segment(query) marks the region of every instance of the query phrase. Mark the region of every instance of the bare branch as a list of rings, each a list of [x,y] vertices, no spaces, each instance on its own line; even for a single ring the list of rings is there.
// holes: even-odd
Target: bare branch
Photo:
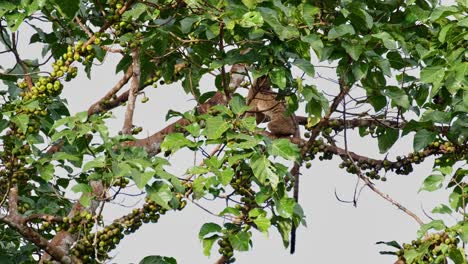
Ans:
[[[125,74],[122,78],[122,79],[118,81],[112,89],[108,91],[108,93],[97,102],[92,105],[89,107],[88,112],[88,116],[102,112],[106,110],[108,110],[107,105],[108,101],[119,91],[120,91],[123,86],[128,83],[133,74],[133,68],[134,67],[130,66]]]
[[[140,75],[141,73],[140,68],[139,49],[135,48],[132,52],[133,66],[133,70],[131,86],[128,101],[127,109],[125,115],[124,125],[122,131],[123,134],[131,134],[132,129],[133,125],[133,117],[135,108],[135,104],[138,90],[140,85]]]

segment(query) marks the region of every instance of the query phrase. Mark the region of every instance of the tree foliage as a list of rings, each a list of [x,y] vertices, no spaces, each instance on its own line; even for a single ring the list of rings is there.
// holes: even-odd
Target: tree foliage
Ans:
[[[188,201],[209,198],[227,200],[226,206],[218,215],[226,220],[225,224],[205,223],[199,233],[205,255],[209,255],[216,242],[221,256],[219,263],[235,262],[234,252],[251,250],[253,232],[278,231],[286,248],[293,230],[305,221],[303,211],[292,195],[298,171],[290,169],[295,164],[305,165],[300,169],[309,169],[311,160],[342,159],[341,168],[358,177],[377,194],[388,200],[422,225],[413,243],[381,242],[396,249],[382,253],[393,254],[403,263],[446,263],[447,258],[458,264],[466,263],[465,245],[468,241],[466,202],[468,195],[466,159],[468,128],[467,52],[467,1],[459,0],[452,6],[440,6],[436,0],[385,1],[213,0],[91,0],[69,1],[47,0],[0,0],[0,40],[4,54],[10,54],[16,61],[12,69],[0,64],[1,94],[0,147],[0,262],[9,263],[94,263],[109,259],[120,241],[148,222],[155,222],[166,213],[182,210]],[[433,173],[425,179],[420,191],[451,190],[448,199],[433,209],[432,213],[453,215],[457,220],[449,223],[438,219],[426,223],[376,188],[376,182],[388,180],[384,174],[408,174],[428,157],[434,157]],[[247,115],[249,107],[234,79],[236,73],[228,70],[237,64],[249,69],[242,87],[248,87],[260,76],[269,76],[278,102],[283,103],[304,131],[303,136],[279,137],[259,127],[254,117]],[[197,102],[197,107],[183,113],[171,111],[166,116],[180,118],[147,138],[137,136],[143,128],[133,126],[132,118],[136,99],[146,87],[176,83]],[[71,115],[61,92],[79,74],[90,76],[107,55],[115,53],[121,57],[115,73],[123,73],[122,79],[86,111]],[[380,153],[387,153],[403,137],[413,137],[414,152],[399,156],[395,160],[367,157],[347,148],[347,131],[358,128],[361,138],[376,138]],[[106,226],[102,220],[102,206],[118,197],[131,183],[146,193],[145,204]],[[205,156],[202,163],[189,169],[185,175],[173,175],[166,170],[170,165],[167,157],[181,150],[201,151]],[[24,26],[34,30],[28,41],[42,45],[42,56],[26,61],[18,48],[18,34]],[[125,107],[126,114],[121,135],[111,135],[106,124],[110,109]],[[318,62],[328,62],[336,88],[320,87],[312,77],[321,77],[316,72]],[[143,256],[141,263],[177,263],[173,257]],[[81,194],[76,203],[64,197],[68,190]],[[209,87],[199,87],[205,76],[209,83]],[[128,91],[120,92],[128,82]]]

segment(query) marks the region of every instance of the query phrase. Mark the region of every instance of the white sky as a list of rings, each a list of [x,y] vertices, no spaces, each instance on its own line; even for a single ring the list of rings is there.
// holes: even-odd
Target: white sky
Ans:
[[[306,214],[308,227],[300,227],[297,234],[297,246],[295,255],[290,255],[288,249],[284,249],[279,234],[273,228],[268,238],[254,230],[253,248],[250,252],[240,253],[236,252],[237,263],[322,263],[393,263],[395,257],[379,255],[379,250],[387,250],[391,249],[374,243],[378,241],[395,241],[408,242],[415,238],[418,226],[414,220],[372,192],[368,189],[363,190],[357,207],[337,201],[334,195],[335,190],[342,199],[351,200],[357,178],[338,168],[339,161],[336,157],[334,160],[321,162],[316,158],[309,170],[302,168],[300,202]],[[182,212],[169,212],[160,218],[158,224],[147,224],[134,234],[127,236],[114,252],[115,258],[109,263],[138,263],[144,256],[151,255],[171,256],[177,259],[179,263],[213,263],[218,257],[216,243],[211,258],[205,257],[202,252],[202,245],[198,239],[198,232],[203,222],[212,221],[221,224],[223,220],[212,216],[190,203]],[[377,182],[377,187],[414,212],[425,221],[430,221],[424,215],[421,208],[428,212],[439,202],[445,202],[447,196],[441,193],[417,193],[423,179],[431,173],[432,159],[427,159],[424,164],[415,166],[415,170],[411,175],[405,176],[389,174],[387,183]],[[144,126],[140,137],[152,134],[165,126],[164,116],[169,109],[183,112],[192,108],[194,104],[178,84],[156,88],[146,88],[145,93],[151,100],[146,104],[138,103],[136,108],[135,125]],[[107,56],[104,66],[94,68],[91,81],[86,78],[84,72],[80,72],[79,77],[70,83],[66,83],[63,95],[68,101],[73,113],[86,110],[90,104],[102,97],[120,78],[122,74],[115,75],[115,66],[119,59],[117,55]],[[377,142],[359,138],[356,132],[350,132],[349,149],[358,153],[378,157]],[[183,175],[185,168],[193,164],[193,154],[181,153],[170,159],[174,166],[169,170],[176,175]],[[20,53],[25,58],[35,58],[41,51],[38,45],[27,45],[26,32],[23,32]],[[411,151],[412,137],[407,136],[391,149],[389,157],[405,154]],[[104,219],[110,222],[116,217],[132,210],[113,204],[106,206]],[[113,111],[117,118],[108,122],[114,134],[122,128],[124,108],[120,108]],[[331,83],[321,80],[313,80],[318,87],[329,87]],[[125,197],[124,204],[131,205],[140,199]],[[0,55],[3,66],[14,58]],[[219,205],[212,206],[206,201],[200,201],[210,209],[219,210]],[[205,82],[201,86],[213,84]]]

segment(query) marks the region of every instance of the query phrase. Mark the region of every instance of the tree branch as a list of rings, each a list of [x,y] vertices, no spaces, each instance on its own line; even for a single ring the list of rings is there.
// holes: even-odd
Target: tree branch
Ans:
[[[113,87],[109,90],[107,94],[98,101],[89,107],[88,112],[88,116],[102,112],[108,110],[107,106],[112,97],[117,94],[118,90],[119,92],[123,86],[128,83],[133,74],[133,68],[131,65],[127,70],[122,79],[117,82],[114,87]],[[127,91],[127,95],[128,97],[128,93]]]
[[[131,86],[129,95],[128,100],[127,110],[126,110],[124,123],[122,131],[123,134],[131,134],[133,125],[133,117],[135,108],[135,104],[138,91],[140,84],[140,76],[141,72],[140,69],[139,48],[135,48],[132,52],[133,66],[133,70]]]
[[[50,255],[55,260],[60,262],[64,264],[81,263],[81,262],[75,259],[75,260],[68,256],[63,250],[58,247],[54,246],[50,243],[38,233],[31,228],[8,217],[4,218],[0,218],[0,220],[22,235],[24,238],[33,243],[38,247],[42,249]]]
[[[340,92],[334,99],[332,104],[329,108],[327,113],[326,114],[320,121],[312,130],[311,132],[311,136],[309,140],[301,149],[301,156],[305,156],[307,152],[309,152],[314,143],[316,138],[319,134],[322,129],[323,128],[324,128],[330,118],[331,114],[336,110],[339,104],[343,99],[348,92],[350,88],[345,84],[341,80],[340,82]]]

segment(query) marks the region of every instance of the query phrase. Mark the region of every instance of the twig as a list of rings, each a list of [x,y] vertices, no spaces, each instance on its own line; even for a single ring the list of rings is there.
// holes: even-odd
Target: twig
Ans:
[[[297,204],[299,200],[300,176],[300,169],[301,165],[300,161],[296,161],[293,166],[293,167],[290,172],[294,179],[293,196],[294,199]],[[290,242],[291,240],[290,249],[290,254],[294,254],[295,253],[296,239],[296,233],[297,227],[293,219],[292,223],[291,236]],[[297,121],[295,115],[292,115],[291,118],[293,119],[295,126],[295,132],[294,137],[299,138],[301,137],[300,133],[300,129]]]
[[[347,140],[346,129],[345,130],[344,129],[345,133],[344,139],[345,149],[347,156],[353,163],[353,165],[356,169],[357,174],[359,178],[359,179],[363,180],[366,186],[367,186],[373,191],[380,196],[394,205],[399,209],[410,216],[411,217],[420,225],[424,225],[424,222],[415,214],[411,211],[409,210],[401,204],[391,198],[389,195],[382,192],[378,189],[376,187],[369,179],[363,175],[359,167],[355,165],[354,166],[355,162],[350,154],[348,150]],[[346,113],[346,107],[344,104],[344,111],[343,115],[345,119]],[[356,206],[356,202],[355,195],[353,201]],[[342,159],[345,160],[344,156]]]
[[[227,77],[224,65],[222,65],[221,68],[221,77],[222,85],[224,92],[225,95],[228,101],[230,100],[230,93],[226,77]],[[220,20],[219,25],[220,30],[219,37],[219,49],[223,56],[225,55],[223,37],[224,39],[224,22]]]
[[[133,68],[134,67],[130,66],[125,74],[122,78],[122,79],[117,82],[114,87],[113,87],[109,90],[107,94],[98,101],[89,107],[88,112],[88,116],[98,113],[103,111],[103,105],[105,101],[109,100],[119,91],[120,91],[123,86],[128,83],[133,74]]]

